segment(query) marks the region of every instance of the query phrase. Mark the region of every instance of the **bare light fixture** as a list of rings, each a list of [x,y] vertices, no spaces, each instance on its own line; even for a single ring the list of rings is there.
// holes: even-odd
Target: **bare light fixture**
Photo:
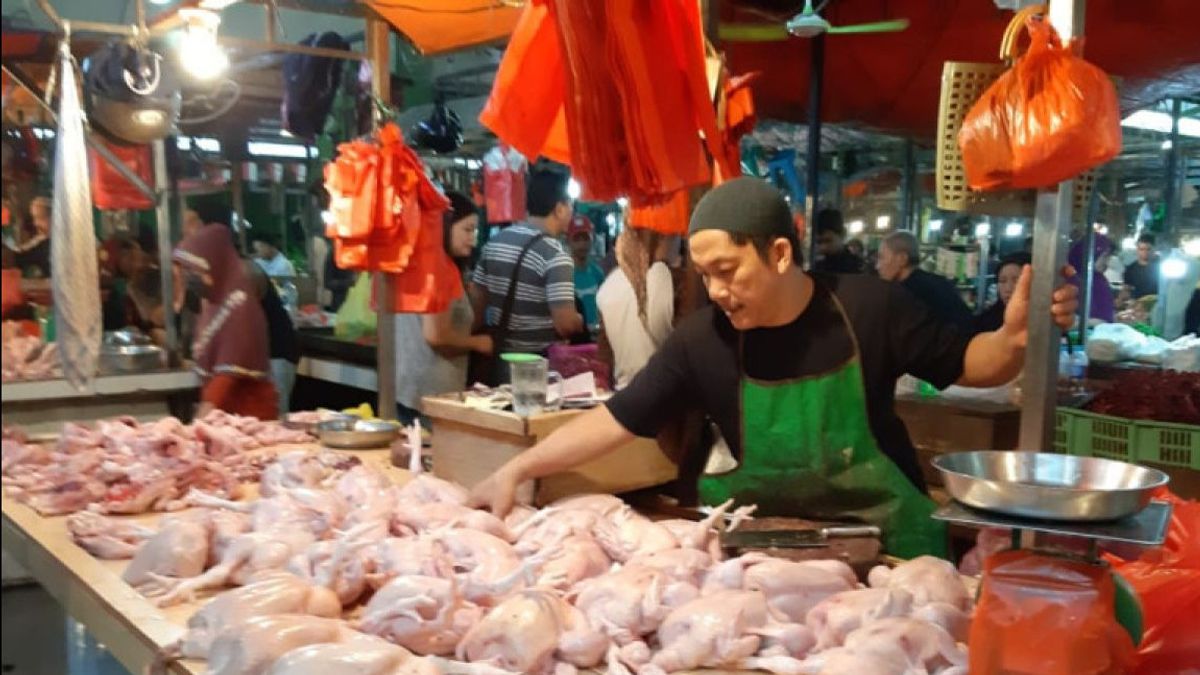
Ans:
[[[226,71],[229,64],[228,57],[221,46],[216,42],[221,19],[216,11],[201,8],[197,9],[180,9],[179,14],[186,24],[183,37],[179,49],[179,58],[185,70],[195,78],[202,81],[210,81],[215,79]]]

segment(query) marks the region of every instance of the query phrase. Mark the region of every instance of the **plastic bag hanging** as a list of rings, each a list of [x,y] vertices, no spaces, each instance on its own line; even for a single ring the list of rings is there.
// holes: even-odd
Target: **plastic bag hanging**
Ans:
[[[1121,149],[1120,111],[1115,87],[1103,71],[1079,57],[1068,47],[1064,47],[1053,28],[1045,21],[1031,17],[1025,24],[1032,40],[1028,51],[981,96],[966,117],[958,137],[969,187],[979,190],[1048,187],[1071,178],[1115,157]]]
[[[86,156],[84,117],[80,102],[75,67],[68,44],[65,40],[60,44],[59,77],[61,85],[53,178],[53,206],[50,231],[51,267],[55,272],[53,287],[57,339],[64,377],[76,389],[83,390],[90,386],[97,369],[102,330],[97,249],[93,219],[91,193]]]

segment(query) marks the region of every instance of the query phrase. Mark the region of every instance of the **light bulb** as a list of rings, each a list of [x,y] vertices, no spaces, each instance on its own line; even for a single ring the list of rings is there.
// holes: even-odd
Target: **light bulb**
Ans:
[[[876,230],[885,230],[889,227],[890,223],[890,216],[886,215],[882,215],[877,217],[876,222]]]
[[[975,233],[976,237],[985,237],[989,235],[991,231],[990,222],[981,222],[976,225],[975,229]]]
[[[624,197],[618,197],[617,202],[618,206],[623,209],[627,208],[629,205],[629,200]]]
[[[1200,237],[1185,239],[1182,243],[1182,249],[1186,255],[1194,257],[1200,257]]]
[[[178,12],[187,24],[179,48],[179,58],[185,70],[196,79],[203,81],[211,81],[226,71],[229,65],[228,56],[217,42],[217,33],[220,23],[220,17],[217,13],[202,9],[185,9]]]
[[[1005,229],[1005,236],[1011,238],[1019,237],[1023,235],[1024,231],[1024,228],[1022,224],[1014,221],[1008,224]]]
[[[1131,251],[1136,250],[1136,241],[1134,237],[1130,236],[1123,239],[1121,243],[1121,249],[1127,251]]]
[[[574,200],[579,198],[581,194],[581,185],[573,178],[568,180],[567,191],[568,197]]]
[[[863,232],[865,226],[863,220],[855,220],[848,223],[849,231],[852,233],[857,234]]]
[[[941,231],[943,224],[943,220],[938,219],[928,221],[928,227],[929,231],[934,232]]]
[[[1171,257],[1161,262],[1161,273],[1164,279],[1181,279],[1187,274],[1187,263],[1182,259],[1175,257]]]
[[[616,216],[612,213],[607,213],[605,220],[607,225],[611,227],[615,227],[616,223]]]

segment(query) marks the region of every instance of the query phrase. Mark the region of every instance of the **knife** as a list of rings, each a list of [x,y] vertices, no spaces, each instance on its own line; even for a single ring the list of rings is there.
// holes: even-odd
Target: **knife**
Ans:
[[[754,530],[738,530],[721,533],[721,544],[723,548],[730,549],[803,548],[824,547],[829,545],[829,539],[840,538],[879,537],[881,533],[880,527],[865,525],[863,526],[835,526],[810,529]]]

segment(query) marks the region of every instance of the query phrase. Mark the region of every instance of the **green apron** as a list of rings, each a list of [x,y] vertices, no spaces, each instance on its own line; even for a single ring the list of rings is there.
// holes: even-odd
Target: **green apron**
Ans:
[[[891,554],[907,559],[924,554],[946,557],[945,524],[930,518],[936,504],[916,488],[895,463],[880,451],[870,428],[857,338],[836,296],[831,295],[854,345],[850,360],[822,374],[779,381],[759,381],[745,375],[743,344],[739,344],[742,451],[739,466],[728,473],[706,476],[700,479],[699,495],[706,504],[715,505],[732,498],[739,504],[758,504],[758,516],[800,516],[819,520],[858,521],[878,525],[883,531],[885,549]]]

